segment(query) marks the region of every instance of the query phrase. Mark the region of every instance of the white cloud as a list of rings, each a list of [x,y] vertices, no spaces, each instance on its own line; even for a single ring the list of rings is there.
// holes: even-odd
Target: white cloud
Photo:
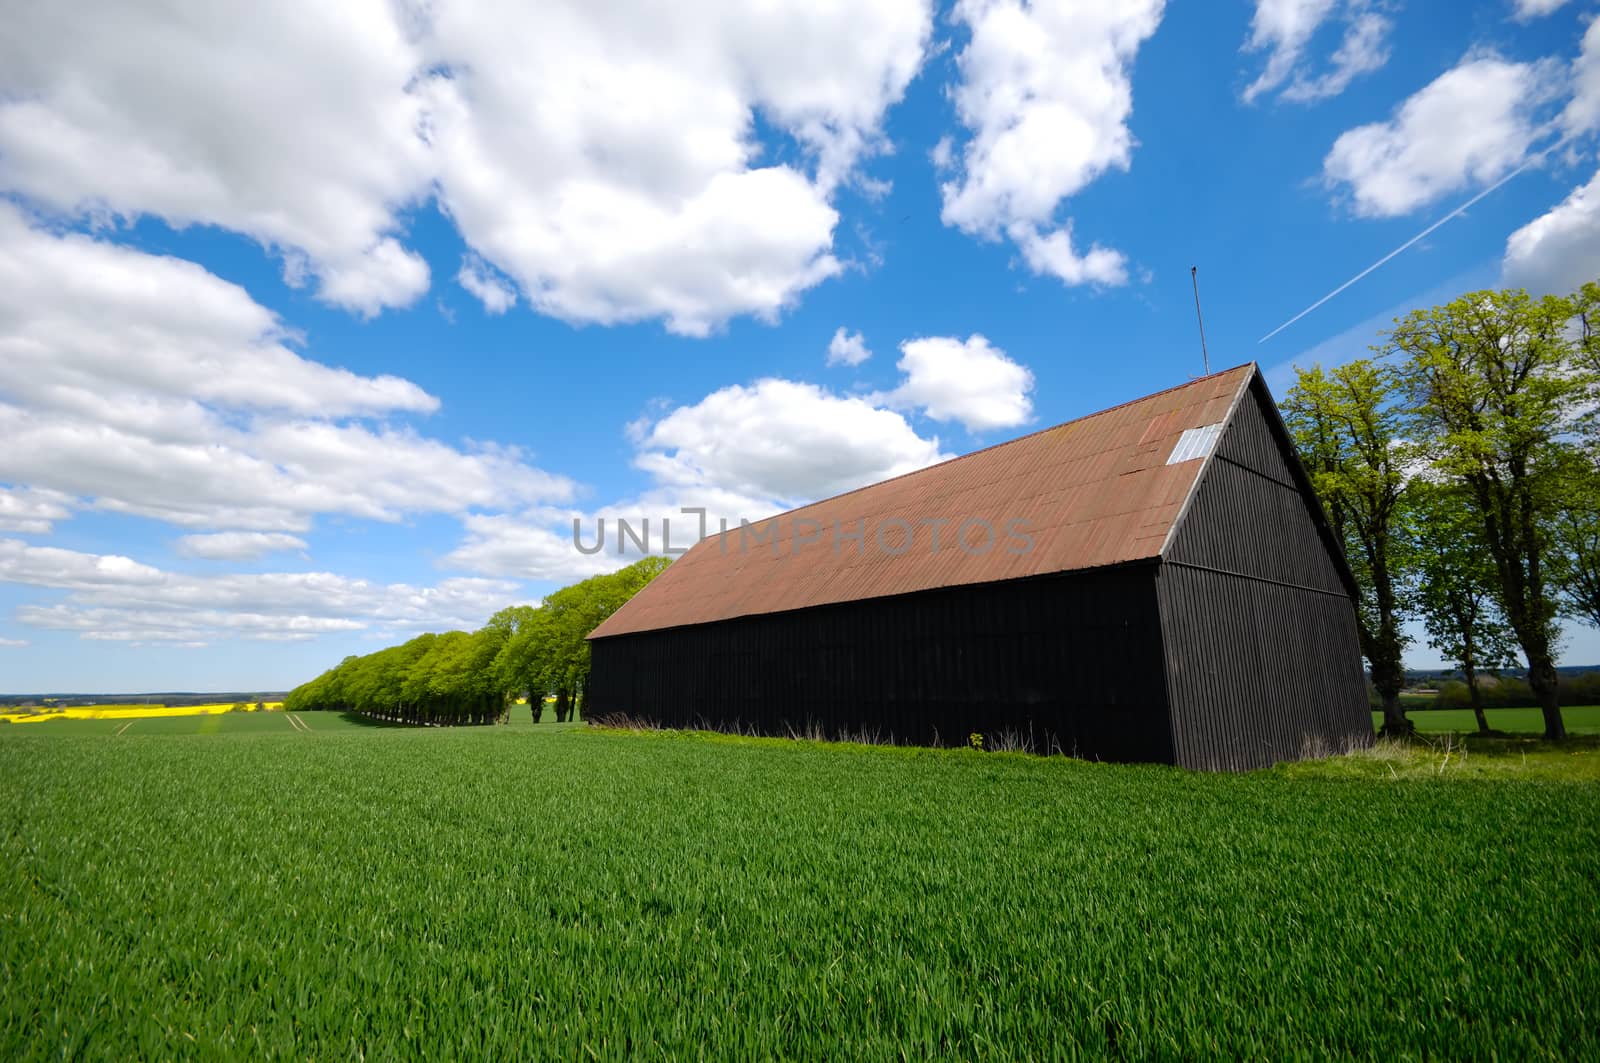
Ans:
[[[715,489],[754,499],[771,499],[794,504],[837,493],[916,469],[943,458],[937,439],[922,439],[899,413],[877,407],[862,398],[836,395],[814,385],[779,379],[763,379],[751,385],[724,387],[691,406],[678,407],[656,421],[644,436],[635,465],[651,474],[659,485],[687,498],[700,489]]]
[[[91,500],[96,508],[151,517],[184,527],[303,532],[316,514],[340,514],[391,522],[411,513],[458,513],[474,508],[496,508],[543,499],[560,500],[573,494],[572,483],[524,464],[518,451],[501,448],[463,451],[404,429],[309,421],[270,421],[235,430],[218,417],[208,417],[212,437],[195,441],[171,441],[78,418],[34,413],[0,403],[0,432],[8,441],[0,456],[0,477],[47,487]]]
[[[27,640],[0,637],[0,647],[13,648],[20,648],[29,646],[30,642]]]
[[[1374,9],[1370,0],[1272,0],[1257,0],[1250,36],[1243,47],[1246,52],[1269,52],[1265,68],[1241,95],[1246,103],[1283,86],[1282,98],[1297,102],[1311,102],[1338,95],[1358,76],[1381,68],[1390,56],[1386,41],[1392,28],[1392,20]],[[1337,11],[1346,25],[1340,45],[1330,58],[1331,70],[1313,77],[1305,55],[1315,34]]]
[[[572,519],[581,521],[581,542],[591,546],[595,538],[595,517],[575,511],[570,515],[545,511],[516,514],[472,514],[462,520],[467,534],[463,543],[439,562],[447,569],[532,580],[565,583],[618,568],[621,563],[607,552],[591,555],[574,546]],[[639,523],[637,515],[629,515],[634,526]],[[608,528],[607,539],[615,536]]]
[[[85,639],[124,642],[207,643],[226,638],[294,642],[326,633],[371,630],[389,634],[425,629],[475,628],[496,610],[522,599],[517,584],[501,580],[454,578],[430,586],[374,583],[323,572],[198,576],[165,571],[124,557],[31,546],[16,540],[0,539],[0,581],[67,591],[65,600],[47,605],[24,605],[15,612],[17,621],[37,628],[75,632]]]
[[[1387,62],[1390,56],[1387,40],[1393,23],[1382,15],[1351,4],[1351,13],[1343,39],[1331,58],[1332,69],[1317,77],[1298,76],[1282,94],[1284,99],[1299,102],[1311,102],[1339,95],[1359,76],[1378,70]]]
[[[1600,16],[1591,21],[1583,38],[1579,56],[1573,61],[1571,73],[1573,95],[1562,115],[1562,126],[1568,136],[1577,136],[1600,128]]]
[[[844,326],[839,326],[830,342],[827,353],[826,364],[830,366],[838,365],[859,366],[870,358],[871,354],[860,332],[849,333]]]
[[[916,410],[937,421],[959,421],[974,431],[1019,425],[1031,418],[1032,373],[978,334],[964,341],[946,337],[920,338],[901,344],[901,385],[887,393],[845,397],[804,382],[770,378],[719,389],[694,404],[674,407],[658,404],[627,427],[627,438],[636,447],[635,465],[650,474],[653,486],[638,495],[592,511],[535,506],[522,512],[470,515],[463,520],[468,535],[441,563],[450,569],[561,583],[615,568],[643,553],[692,546],[703,526],[713,532],[889,478],[950,458],[935,438],[921,437],[900,411]],[[602,551],[589,554],[598,538],[605,521]],[[622,539],[618,521],[625,521],[634,538]],[[702,517],[684,512],[684,506],[706,511]]]
[[[288,330],[241,289],[186,261],[147,254],[80,235],[55,235],[29,226],[13,207],[0,204],[0,440],[0,483],[32,488],[58,510],[69,502],[202,528],[299,531],[319,512],[392,520],[410,512],[443,513],[566,499],[574,485],[528,466],[516,450],[488,447],[465,451],[424,437],[405,425],[374,424],[353,418],[432,411],[439,401],[410,382],[391,376],[367,377],[317,363],[290,350]],[[61,516],[18,514],[13,519],[37,522]]]
[[[705,529],[712,532],[902,474],[953,456],[941,450],[938,439],[921,437],[899,410],[919,410],[935,420],[961,422],[974,431],[1019,425],[1031,416],[1032,373],[976,334],[965,341],[941,337],[916,339],[901,345],[901,386],[885,394],[842,396],[808,383],[771,378],[719,389],[695,404],[654,410],[629,426],[629,439],[637,447],[635,465],[651,475],[653,486],[637,496],[591,511],[539,507],[515,514],[470,515],[463,521],[468,533],[461,545],[441,561],[446,568],[561,583],[614,568],[644,553],[689,547],[699,538],[701,516],[683,512],[685,506],[704,510]],[[578,520],[578,543],[593,549],[604,523],[603,549],[588,554],[574,543],[573,520]],[[619,520],[645,545],[620,537]]]
[[[593,5],[572,0],[537,5],[293,0],[252,11],[203,4],[153,9],[101,0],[27,5],[11,15],[0,53],[0,187],[71,217],[160,217],[174,225],[213,224],[247,234],[282,253],[289,282],[315,281],[320,298],[368,314],[414,301],[430,284],[426,262],[403,244],[407,210],[436,198],[474,251],[516,280],[535,309],[573,321],[611,322],[663,318],[676,331],[699,335],[742,313],[772,318],[804,291],[842,269],[833,251],[833,191],[844,182],[881,188],[856,166],[883,145],[882,121],[920,65],[932,22],[928,0]],[[803,149],[795,159],[763,159],[756,117]]]
[[[255,532],[224,532],[220,533],[186,535],[177,540],[174,548],[180,556],[213,560],[228,560],[235,561],[254,560],[272,553],[307,549],[308,545],[304,539],[283,533]]]
[[[894,408],[919,408],[930,418],[942,421],[959,421],[973,432],[1024,424],[1033,415],[1029,393],[1035,381],[1030,369],[1013,361],[981,335],[974,334],[964,341],[951,337],[928,337],[907,341],[901,345],[902,357],[897,364],[906,377],[895,390],[875,398]]]
[[[1281,85],[1294,70],[1314,33],[1336,8],[1338,0],[1257,0],[1251,26],[1251,34],[1244,47],[1245,51],[1269,51],[1267,67],[1244,91],[1243,98],[1247,103]]]
[[[1339,136],[1324,161],[1324,179],[1330,187],[1347,186],[1357,214],[1376,218],[1406,214],[1473,183],[1488,184],[1523,162],[1540,132],[1537,110],[1560,90],[1562,78],[1554,62],[1516,63],[1493,55],[1471,55],[1403,102],[1390,120],[1354,128]]]
[[[1519,21],[1525,22],[1552,14],[1566,4],[1569,0],[1513,0],[1515,10],[1514,17]]]
[[[1109,169],[1128,169],[1135,140],[1127,124],[1132,112],[1131,66],[1140,45],[1155,31],[1163,12],[1163,0],[1091,5],[1055,1],[1024,6],[1016,0],[960,0],[952,16],[969,27],[972,37],[957,59],[962,79],[952,92],[958,115],[971,136],[960,150],[959,172],[941,185],[944,222],[986,240],[1007,236],[1021,247],[1030,269],[1058,277],[1065,283],[1123,284],[1128,276],[1122,254],[1095,244],[1085,256],[1073,249],[1070,223],[1056,220],[1062,202]],[[953,151],[940,153],[954,166]]]
[[[517,297],[514,287],[477,255],[468,255],[463,257],[462,263],[457,275],[457,281],[463,288],[480,300],[486,312],[492,315],[503,314],[515,304]]]
[[[450,73],[430,83],[442,202],[471,246],[517,281],[534,309],[568,320],[610,323],[660,317],[675,332],[701,336],[736,314],[773,318],[802,292],[841,271],[831,245],[838,216],[830,202],[833,191],[881,141],[880,122],[919,67],[932,19],[925,0],[715,5],[596,5],[574,2],[502,7],[489,19],[460,5],[435,9],[426,40],[431,58]],[[802,145],[803,160],[763,160],[753,121],[757,115]]]
[[[213,224],[244,233],[284,253],[289,278],[315,277],[321,299],[367,313],[410,303],[428,287],[428,269],[420,257],[397,243],[403,209],[426,192],[431,169],[425,136],[424,100],[414,84],[420,57],[384,0],[328,4],[297,0],[244,9],[225,4],[129,5],[107,0],[26,5],[10,11],[0,49],[0,186],[67,214],[157,215],[174,225]]]
[[[747,386],[725,386],[692,405],[655,410],[630,426],[630,438],[637,448],[635,464],[651,475],[653,486],[638,495],[589,511],[541,507],[514,514],[471,515],[463,520],[468,533],[462,544],[440,562],[449,569],[563,583],[617,567],[643,553],[686,548],[699,538],[701,517],[683,512],[684,506],[704,510],[707,530],[729,527],[920,468],[952,456],[941,451],[938,440],[920,437],[900,413],[876,406],[866,398],[841,396],[807,383],[766,378]],[[604,548],[588,553],[574,545],[573,520],[579,524],[578,541],[592,551],[604,520]],[[645,540],[646,550],[621,535],[618,522],[625,521],[633,536]]]
[[[1585,185],[1577,188],[1556,207],[1516,231],[1508,238],[1503,264],[1503,282],[1539,293],[1569,293],[1583,283],[1600,278],[1600,171]]]
[[[515,514],[470,515],[462,521],[467,533],[459,547],[441,559],[440,566],[448,570],[563,584],[618,568],[648,554],[681,553],[700,539],[702,528],[712,535],[721,528],[737,528],[741,519],[756,521],[798,503],[745,497],[707,485],[674,488],[656,488],[593,511],[536,508]]]
[[[1030,268],[1037,274],[1055,275],[1068,285],[1086,284],[1117,285],[1128,283],[1127,258],[1120,252],[1094,243],[1085,254],[1080,254],[1072,243],[1072,225],[1070,221],[1053,231],[1044,234],[1035,226],[1018,223],[1008,230]]]
[[[91,554],[52,547],[33,546],[16,539],[0,539],[0,581],[23,583],[45,587],[74,589],[159,583],[163,575],[159,570],[124,556]]]
[[[302,358],[286,345],[291,337],[274,315],[237,286],[188,261],[146,253],[77,234],[56,235],[34,227],[12,205],[0,202],[0,390],[32,404],[92,412],[110,396],[137,392],[158,400],[214,402],[242,408],[325,414],[432,412],[439,402],[412,383],[392,376],[364,377]]]
[[[52,530],[53,522],[69,518],[72,514],[67,505],[69,498],[56,492],[0,487],[0,531],[30,534],[46,534]]]

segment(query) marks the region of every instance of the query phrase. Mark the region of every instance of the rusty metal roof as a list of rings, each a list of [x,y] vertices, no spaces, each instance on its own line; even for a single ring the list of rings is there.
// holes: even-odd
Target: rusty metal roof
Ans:
[[[954,586],[1087,569],[1158,557],[1197,479],[1218,432],[1194,432],[1225,421],[1257,370],[1249,363],[998,445],[818,502],[701,540],[589,635],[597,638]],[[955,541],[965,523],[966,544]]]

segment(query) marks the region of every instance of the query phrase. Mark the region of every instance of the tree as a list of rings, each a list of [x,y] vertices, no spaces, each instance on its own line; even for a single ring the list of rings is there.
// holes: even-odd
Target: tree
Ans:
[[[1573,315],[1579,325],[1574,353],[1581,367],[1591,373],[1600,374],[1600,282],[1586,282],[1571,298]]]
[[[1500,603],[1527,662],[1529,682],[1541,705],[1547,740],[1564,740],[1566,732],[1559,705],[1555,650],[1556,599],[1548,565],[1553,521],[1564,505],[1561,473],[1574,426],[1591,391],[1593,376],[1580,362],[1587,339],[1569,328],[1580,312],[1583,298],[1533,297],[1519,289],[1473,292],[1444,305],[1412,312],[1388,334],[1387,350],[1399,359],[1413,413],[1410,427],[1437,473],[1465,490],[1496,571]]]
[[[520,694],[526,697],[535,723],[539,722],[542,706],[542,693],[535,690],[536,682],[533,672],[539,653],[534,631],[541,624],[539,607],[527,605],[516,605],[500,610],[485,625],[484,632],[493,632],[495,651],[490,667],[500,688],[510,697]]]
[[[1497,675],[1500,669],[1515,665],[1515,638],[1496,603],[1497,577],[1465,493],[1460,489],[1421,484],[1414,489],[1418,499],[1416,529],[1419,578],[1416,598],[1432,647],[1457,665],[1465,678],[1468,698],[1481,734],[1490,731],[1483,708],[1479,671]]]
[[[504,690],[522,691],[527,698],[534,723],[539,722],[542,713],[543,699],[550,689],[548,670],[551,636],[549,615],[540,607],[519,606],[503,611],[491,620],[491,625],[500,625],[507,633],[492,665]]]
[[[1587,451],[1575,450],[1568,455],[1567,468],[1562,477],[1566,504],[1552,516],[1550,531],[1553,550],[1552,569],[1563,613],[1583,623],[1600,628],[1600,463]]]
[[[1409,501],[1404,470],[1405,454],[1400,431],[1404,413],[1395,405],[1399,383],[1392,369],[1360,359],[1325,372],[1320,366],[1297,371],[1297,379],[1283,406],[1285,418],[1335,534],[1357,579],[1358,638],[1382,704],[1384,734],[1407,734],[1414,728],[1399,707],[1399,693],[1404,685],[1403,651],[1408,639],[1400,630],[1407,604],[1410,560],[1406,542]]]
[[[587,635],[667,566],[667,558],[649,557],[611,574],[597,576],[551,594],[540,607],[515,606],[499,611],[477,632],[428,633],[365,656],[345,658],[340,665],[289,692],[284,703],[289,710],[342,709],[410,723],[488,723],[505,719],[509,692],[525,691],[537,723],[545,694],[556,693],[558,721],[566,721],[577,709],[588,679],[589,657]]]
[[[652,555],[612,573],[592,577],[558,591],[546,598],[541,611],[545,614],[545,674],[556,699],[555,709],[558,722],[565,722],[579,707],[589,678],[590,654],[587,635],[663,571],[669,563],[669,558]]]

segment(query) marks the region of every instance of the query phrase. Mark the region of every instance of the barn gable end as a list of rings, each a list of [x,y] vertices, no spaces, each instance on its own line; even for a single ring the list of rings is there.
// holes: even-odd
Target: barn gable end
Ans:
[[[1262,379],[1257,375],[1228,420],[1167,545],[1157,580],[1175,759],[1184,766],[1242,770],[1300,757],[1320,748],[1365,744],[1372,732],[1355,626],[1353,582]]]

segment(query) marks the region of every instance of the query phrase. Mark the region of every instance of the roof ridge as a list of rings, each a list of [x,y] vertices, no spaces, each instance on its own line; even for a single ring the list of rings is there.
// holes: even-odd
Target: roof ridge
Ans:
[[[928,465],[819,499],[771,515],[751,523],[752,527],[764,522],[800,512],[850,495],[935,469],[1074,424],[1210,380],[1257,365],[1252,360],[1141,396],[1006,440],[996,443]],[[714,535],[707,535],[704,541],[709,541],[725,532],[719,532]]]

